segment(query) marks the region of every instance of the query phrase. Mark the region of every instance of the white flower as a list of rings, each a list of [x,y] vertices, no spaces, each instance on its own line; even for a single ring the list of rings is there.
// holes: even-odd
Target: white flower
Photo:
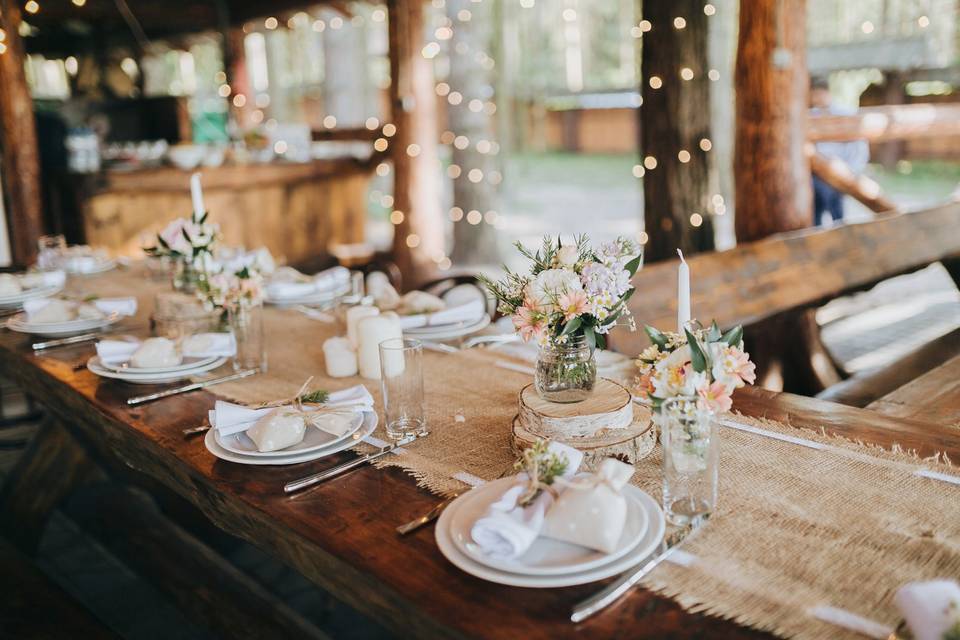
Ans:
[[[182,254],[189,254],[191,247],[183,233],[183,229],[189,222],[183,218],[179,218],[170,222],[159,235],[170,250]]]
[[[567,267],[572,267],[579,261],[579,253],[576,247],[571,245],[564,246],[559,249],[556,254],[556,260],[557,264]]]
[[[557,298],[565,293],[583,290],[579,277],[575,272],[564,269],[549,269],[540,272],[527,288],[527,296],[546,309],[550,309]]]

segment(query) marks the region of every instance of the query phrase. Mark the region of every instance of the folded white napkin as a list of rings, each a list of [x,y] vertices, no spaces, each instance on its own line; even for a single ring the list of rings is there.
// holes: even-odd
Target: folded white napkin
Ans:
[[[276,409],[273,408],[252,409],[244,406],[217,400],[214,409],[208,412],[209,423],[222,435],[227,436],[246,431],[256,423],[259,418]],[[339,408],[360,412],[373,410],[374,401],[371,395],[363,385],[357,385],[346,389],[330,393],[328,400],[324,406],[328,408]]]
[[[544,491],[528,506],[524,508],[517,505],[517,500],[525,493],[527,478],[525,474],[519,474],[513,486],[505,492],[499,500],[490,505],[486,513],[475,522],[471,530],[471,536],[474,541],[484,552],[492,557],[506,559],[514,559],[526,552],[540,534],[546,512],[553,503],[554,499],[551,493]],[[577,450],[556,442],[550,442],[548,451],[566,456],[568,463],[566,473],[562,476],[568,480],[575,474],[582,461],[583,454]]]
[[[480,300],[474,300],[464,304],[428,314],[419,314],[399,317],[402,329],[406,329],[453,324],[459,322],[479,320],[486,312],[484,301]]]
[[[100,298],[84,304],[90,304],[106,315],[110,315],[115,313],[120,316],[130,316],[135,315],[137,308],[137,300],[133,297],[124,297],[122,298]],[[24,301],[23,307],[28,317],[37,313],[49,305],[53,299],[51,298],[43,298]]]
[[[64,286],[66,279],[66,273],[62,270],[54,270],[56,271],[34,272],[24,274],[21,278],[21,283],[24,288],[29,289],[54,286]]]
[[[72,272],[77,273],[84,273],[92,271],[99,267],[103,258],[91,255],[79,255],[75,256],[67,257],[64,262],[65,267]]]
[[[233,335],[226,333],[203,333],[188,337],[182,342],[181,349],[184,356],[200,358],[209,357],[232,357],[236,352],[236,343]],[[139,340],[131,339],[129,340],[102,340],[96,343],[96,351],[102,363],[114,364],[128,361],[143,343]]]
[[[292,269],[285,269],[267,285],[266,289],[268,297],[277,300],[300,298],[316,293],[320,293],[334,290],[347,286],[350,281],[350,270],[344,267],[338,266],[319,273],[311,277],[299,273]]]
[[[907,624],[915,640],[942,640],[949,629],[960,628],[960,584],[951,580],[935,580],[926,582],[911,582],[901,587],[894,596],[894,602]]]

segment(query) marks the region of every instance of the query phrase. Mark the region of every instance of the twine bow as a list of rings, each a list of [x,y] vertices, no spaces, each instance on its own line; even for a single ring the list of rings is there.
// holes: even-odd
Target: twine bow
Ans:
[[[284,413],[288,415],[302,417],[306,423],[319,428],[315,421],[322,415],[331,415],[353,413],[352,408],[348,407],[325,407],[324,403],[304,402],[303,397],[309,385],[313,379],[311,375],[301,386],[295,394],[291,397],[264,402],[248,407],[255,409],[284,407],[289,405],[292,410]],[[305,404],[311,405],[310,409],[304,408]]]
[[[291,397],[261,403],[250,407],[254,409],[283,407],[281,406],[291,405],[299,412],[303,412],[303,406],[302,397],[304,393],[313,379],[311,375],[301,386],[297,392]]]

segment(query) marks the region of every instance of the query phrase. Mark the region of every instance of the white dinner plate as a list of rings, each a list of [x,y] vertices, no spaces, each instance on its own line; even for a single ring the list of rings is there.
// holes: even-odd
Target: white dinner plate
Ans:
[[[7,327],[13,331],[48,337],[65,337],[89,332],[105,328],[121,320],[119,314],[109,314],[101,318],[79,319],[65,322],[47,323],[28,322],[26,313],[20,313],[7,320]]]
[[[361,428],[350,437],[324,448],[304,453],[292,454],[287,456],[266,458],[239,454],[227,450],[217,444],[214,429],[208,430],[205,435],[204,443],[208,451],[216,457],[227,461],[249,465],[288,465],[317,460],[357,445],[360,441],[373,433],[378,423],[378,416],[376,412],[371,411],[363,413],[363,420]]]
[[[108,258],[107,259],[99,260],[92,266],[86,269],[80,268],[71,268],[69,260],[66,260],[63,268],[68,274],[77,275],[91,275],[103,273],[111,270],[115,268],[117,264],[116,258]]]
[[[217,360],[220,356],[208,356],[206,357],[184,357],[181,363],[175,366],[161,367],[135,367],[129,364],[129,361],[117,363],[106,363],[98,359],[98,364],[101,368],[120,373],[150,375],[180,372],[205,366]]]
[[[655,500],[639,489],[629,484],[624,489],[624,494],[637,501],[647,516],[648,527],[638,544],[618,559],[589,570],[557,575],[523,575],[492,568],[477,562],[461,552],[453,541],[449,526],[461,506],[455,501],[442,512],[435,529],[435,537],[440,551],[451,563],[470,575],[499,584],[533,588],[555,588],[590,583],[616,575],[638,565],[656,549],[663,537],[666,524],[662,510]]]
[[[319,305],[332,302],[339,297],[347,294],[350,290],[349,286],[319,291],[303,296],[278,298],[272,298],[266,294],[264,300],[267,304],[282,307],[300,305]]]
[[[87,369],[99,376],[123,381],[135,384],[162,384],[186,379],[199,374],[218,368],[227,362],[228,358],[224,357],[218,358],[206,365],[187,370],[178,371],[162,374],[139,374],[113,371],[106,369],[101,365],[97,356],[93,356],[87,363]]]
[[[332,446],[343,440],[351,437],[363,424],[363,414],[357,412],[348,430],[343,436],[337,437],[318,428],[308,424],[306,428],[304,439],[299,443],[281,450],[266,452],[260,452],[253,441],[243,432],[227,436],[216,435],[216,443],[227,450],[238,454],[256,457],[275,458],[301,453],[305,453]]]
[[[410,338],[430,340],[447,340],[467,336],[482,330],[490,324],[490,319],[489,315],[485,314],[476,320],[440,325],[436,325],[405,329],[403,331],[403,335]]]
[[[464,500],[450,524],[450,535],[458,549],[475,561],[492,568],[511,573],[527,575],[554,575],[574,573],[588,570],[616,560],[629,552],[640,542],[648,526],[648,517],[640,502],[626,492],[627,516],[623,532],[615,550],[607,554],[578,545],[540,536],[523,555],[516,559],[498,559],[486,555],[471,538],[471,529],[473,525],[515,480],[507,477],[507,482],[489,483],[464,495]]]
[[[50,285],[24,290],[17,294],[0,296],[0,307],[20,307],[25,300],[49,297],[63,290],[63,285]]]

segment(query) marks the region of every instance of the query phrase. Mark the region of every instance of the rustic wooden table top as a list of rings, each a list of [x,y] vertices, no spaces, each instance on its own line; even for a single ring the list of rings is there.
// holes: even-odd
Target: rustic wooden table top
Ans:
[[[620,604],[579,625],[568,622],[571,605],[594,592],[600,584],[549,590],[513,588],[489,583],[465,574],[444,559],[435,545],[432,527],[400,539],[394,528],[430,508],[438,500],[397,469],[363,468],[319,486],[316,490],[297,498],[284,497],[281,488],[285,481],[354,457],[349,451],[320,462],[273,468],[241,466],[216,459],[207,452],[200,438],[184,439],[181,429],[200,424],[215,397],[203,391],[131,408],[123,401],[139,391],[125,384],[98,378],[86,370],[75,371],[75,364],[93,351],[89,344],[33,355],[29,337],[4,331],[0,337],[0,374],[20,382],[67,426],[71,434],[95,455],[117,458],[190,500],[221,528],[269,552],[339,598],[406,637],[562,638],[566,637],[713,638],[768,637],[763,633],[708,616],[687,613],[671,600],[639,589]],[[757,389],[743,389],[735,395],[735,408],[748,415],[773,419],[800,427],[820,429],[887,446],[895,442],[926,455],[939,451],[960,460],[960,430],[910,418],[892,418],[872,411]]]

